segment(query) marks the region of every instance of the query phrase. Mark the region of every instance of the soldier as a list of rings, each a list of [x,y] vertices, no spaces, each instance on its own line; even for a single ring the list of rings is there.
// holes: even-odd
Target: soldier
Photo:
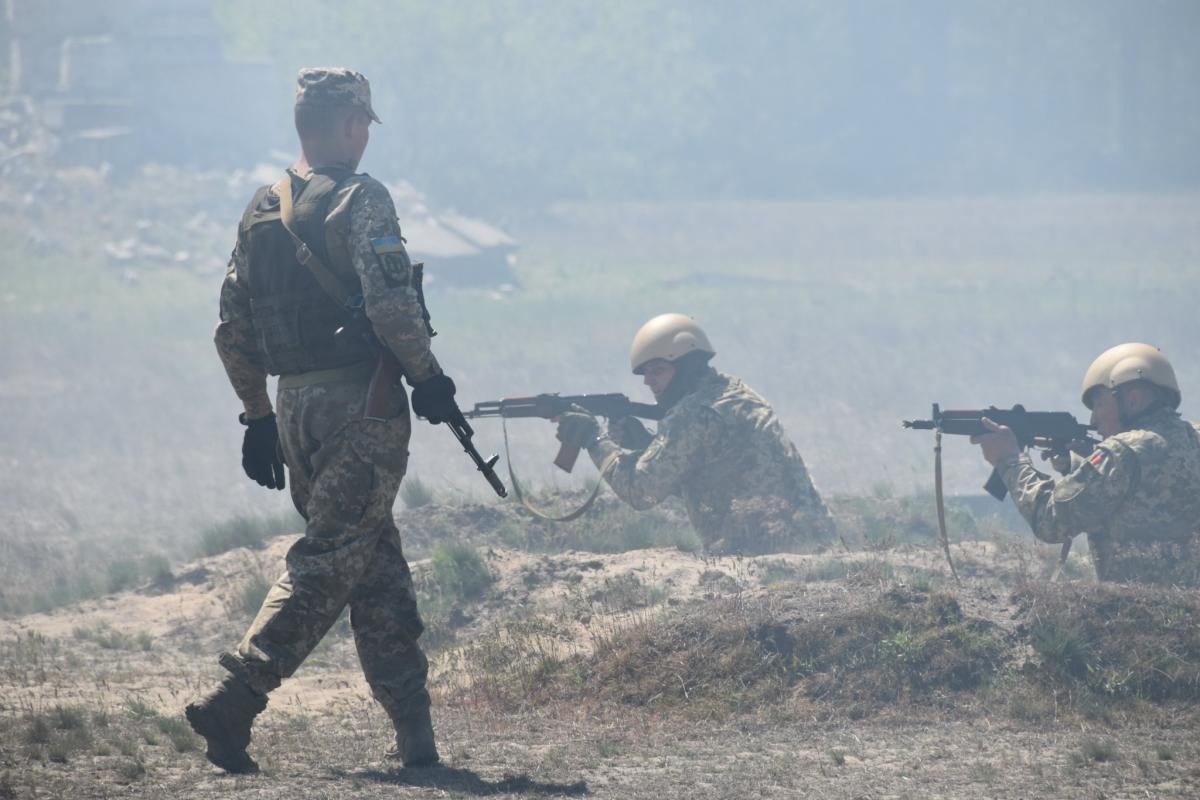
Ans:
[[[812,483],[801,456],[786,435],[771,406],[739,379],[719,373],[707,363],[716,354],[700,325],[683,314],[668,313],[650,319],[635,335],[631,351],[631,370],[642,378],[666,413],[653,436],[634,418],[611,420],[606,435],[600,437],[597,419],[580,409],[569,412],[559,419],[558,438],[564,443],[585,448],[617,496],[637,509],[648,509],[673,495],[682,498],[691,522],[709,552],[755,554],[788,550],[804,543],[827,543],[835,534],[832,518]]]
[[[1058,482],[1035,470],[1027,454],[1020,453],[1011,429],[984,419],[984,425],[995,432],[971,438],[1002,477],[1017,506],[1039,540],[1061,544],[1086,531],[1099,580],[1195,585],[1198,575],[1196,556],[1197,532],[1200,527],[1200,434],[1176,412],[1182,398],[1173,368],[1161,352],[1148,344],[1128,343],[1111,348],[1100,355],[1087,370],[1082,385],[1082,401],[1091,411],[1091,421],[1104,439],[1087,458],[1079,459]]]
[[[230,773],[255,772],[258,766],[246,752],[253,718],[266,707],[268,693],[293,674],[346,607],[365,678],[395,727],[395,744],[387,753],[412,768],[438,762],[426,688],[427,662],[417,642],[423,628],[392,510],[406,467],[411,426],[405,394],[396,374],[380,367],[398,362],[411,386],[413,411],[435,423],[444,419],[453,405],[454,386],[431,353],[422,300],[386,188],[372,177],[354,173],[369,140],[368,125],[379,120],[371,106],[368,80],[349,69],[309,69],[299,72],[294,118],[308,172],[289,171],[279,184],[260,188],[245,211],[221,294],[215,342],[229,378],[244,407],[243,469],[259,485],[282,490],[288,465],[293,503],[307,522],[304,534],[287,552],[285,572],[273,586],[235,653],[223,653],[218,661],[229,673],[217,688],[185,710],[192,727],[207,740],[207,758]],[[267,375],[280,375],[274,413],[267,391]]]

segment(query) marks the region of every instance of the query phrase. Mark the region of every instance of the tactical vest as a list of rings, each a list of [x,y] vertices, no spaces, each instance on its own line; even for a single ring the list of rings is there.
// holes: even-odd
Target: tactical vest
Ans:
[[[246,242],[252,317],[265,367],[271,375],[285,375],[342,367],[375,359],[378,346],[347,330],[337,335],[350,316],[321,286],[308,268],[296,259],[296,244],[281,223],[279,199],[267,185],[259,189],[242,219],[242,241]],[[328,252],[325,225],[337,188],[353,174],[347,169],[322,168],[314,172],[307,181],[293,176],[296,233],[325,264],[336,271],[343,282],[361,297],[361,281],[347,262],[346,254]]]

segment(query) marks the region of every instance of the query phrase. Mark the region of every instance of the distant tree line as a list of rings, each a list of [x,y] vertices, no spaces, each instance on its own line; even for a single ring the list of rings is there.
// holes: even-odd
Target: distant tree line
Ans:
[[[371,78],[385,124],[397,126],[371,156],[441,197],[483,206],[587,198],[785,197],[997,191],[1177,190],[1200,185],[1200,2],[1189,0],[761,0],[744,4],[721,0],[349,0],[336,4],[315,0],[218,0],[219,15],[234,53],[270,57],[282,89],[302,64],[352,63]]]

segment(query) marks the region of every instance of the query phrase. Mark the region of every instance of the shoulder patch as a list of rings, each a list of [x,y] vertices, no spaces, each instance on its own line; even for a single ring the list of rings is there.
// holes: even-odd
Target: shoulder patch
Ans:
[[[387,236],[370,240],[373,251],[378,255],[383,255],[391,253],[404,252],[404,245],[402,237],[395,235]]]
[[[1103,465],[1110,455],[1108,450],[1101,448],[1097,448],[1090,458],[1088,459],[1089,463],[1095,467],[1099,467]]]

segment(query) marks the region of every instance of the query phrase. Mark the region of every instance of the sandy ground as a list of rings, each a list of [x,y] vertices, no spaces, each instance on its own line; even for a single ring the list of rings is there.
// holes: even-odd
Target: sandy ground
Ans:
[[[1194,797],[1200,794],[1200,745],[1191,715],[1152,714],[1142,721],[1020,723],[970,702],[957,711],[897,708],[863,720],[848,721],[829,708],[717,720],[665,715],[634,707],[578,707],[565,703],[505,710],[483,701],[457,666],[466,646],[507,620],[551,620],[562,648],[586,653],[598,631],[607,636],[659,609],[724,595],[784,595],[790,613],[810,617],[858,601],[885,561],[890,582],[940,570],[939,553],[900,547],[886,555],[855,553],[710,559],[665,548],[606,555],[573,552],[549,556],[488,547],[485,560],[497,580],[482,600],[467,609],[448,643],[434,654],[432,684],[443,766],[421,771],[399,769],[381,759],[390,728],[359,674],[350,637],[333,635],[276,694],[256,726],[252,750],[264,768],[258,777],[231,778],[210,767],[180,724],[181,707],[219,676],[215,654],[234,645],[247,620],[232,598],[257,575],[274,574],[292,537],[278,537],[263,551],[237,550],[184,566],[175,590],[122,593],[51,613],[0,622],[0,798],[183,798],[506,797],[575,796],[626,798],[828,797],[833,798],[976,797]],[[1014,611],[1003,585],[983,575],[954,590],[964,611],[1004,628],[1014,626]],[[956,548],[963,561],[1003,566],[1005,556],[989,543]],[[811,578],[784,590],[770,578],[784,571]],[[828,578],[834,561],[861,571],[849,577]],[[34,733],[32,718],[51,719],[49,734]],[[73,721],[55,709],[80,709]]]

